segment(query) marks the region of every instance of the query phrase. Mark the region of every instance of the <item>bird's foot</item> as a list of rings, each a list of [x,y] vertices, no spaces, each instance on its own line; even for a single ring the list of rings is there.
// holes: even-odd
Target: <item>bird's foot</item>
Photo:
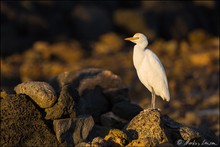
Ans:
[[[159,108],[154,108],[151,107],[147,109],[150,110],[156,110],[161,111],[161,109]],[[146,109],[145,108],[145,110],[146,110]]]

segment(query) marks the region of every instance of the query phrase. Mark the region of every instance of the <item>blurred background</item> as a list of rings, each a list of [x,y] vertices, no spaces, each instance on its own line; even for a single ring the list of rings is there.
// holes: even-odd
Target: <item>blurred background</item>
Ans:
[[[8,91],[13,91],[14,86],[24,81],[36,80],[41,81],[46,81],[63,72],[68,71],[78,71],[85,68],[94,67],[106,69],[110,70],[121,77],[128,87],[131,100],[143,108],[147,108],[150,106],[151,94],[140,82],[137,77],[133,64],[132,57],[134,44],[124,41],[123,38],[132,36],[138,32],[143,33],[148,37],[149,43],[148,48],[155,52],[158,56],[163,64],[167,74],[171,96],[171,101],[168,103],[157,98],[157,107],[161,109],[173,119],[181,123],[199,128],[206,133],[215,133],[219,137],[219,1],[210,1],[196,1],[180,2],[172,1],[168,2],[154,1],[117,1],[95,2],[45,1],[1,1],[1,89]],[[207,128],[212,131],[207,132]]]

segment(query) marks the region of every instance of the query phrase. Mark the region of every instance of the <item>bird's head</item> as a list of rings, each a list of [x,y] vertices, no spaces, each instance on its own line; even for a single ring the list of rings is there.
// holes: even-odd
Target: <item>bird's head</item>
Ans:
[[[125,38],[125,40],[128,40],[138,45],[146,47],[148,45],[148,41],[146,37],[146,36],[141,33],[136,33],[133,37]]]

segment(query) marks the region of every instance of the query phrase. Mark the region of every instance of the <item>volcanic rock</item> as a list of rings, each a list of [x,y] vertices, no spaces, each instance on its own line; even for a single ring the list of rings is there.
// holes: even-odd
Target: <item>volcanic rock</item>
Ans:
[[[90,133],[88,137],[87,138],[88,141],[92,141],[94,138],[99,137],[103,138],[108,134],[111,129],[110,127],[103,126],[96,124],[95,124]]]
[[[60,74],[56,77],[50,81],[50,83],[54,88],[57,91],[59,91],[63,86],[67,84],[71,84],[74,88],[78,89],[80,95],[82,94],[84,90],[89,89],[93,89],[97,86],[99,86],[101,87],[106,91],[117,89],[122,89],[127,88],[125,84],[123,82],[121,78],[110,71],[108,70],[104,70],[97,68],[89,68],[76,72],[65,72]]]
[[[50,83],[55,90],[56,91],[60,91],[63,86],[67,84],[71,84],[74,88],[78,88],[79,85],[81,80],[85,79],[86,78],[91,78],[96,76],[100,73],[101,73],[102,70],[97,68],[88,68],[90,69],[86,69],[76,72],[77,73],[73,72],[64,72],[60,74],[51,80]]]
[[[109,89],[104,91],[104,93],[106,97],[108,100],[109,102],[110,100],[111,105],[113,105],[119,102],[124,101],[128,101],[129,99],[128,92],[128,88],[116,88],[112,89]]]
[[[83,94],[82,95],[81,99],[79,101],[77,108],[77,113],[78,115],[87,114],[92,115],[95,121],[96,122],[100,122],[100,118],[101,114],[102,114],[110,110],[109,105],[109,103],[105,97],[102,91],[102,88],[98,87],[95,87],[97,88],[91,90],[89,89],[85,90]]]
[[[122,118],[127,120],[131,120],[134,117],[141,112],[142,108],[139,106],[135,104],[133,104],[128,101],[124,101],[120,102],[114,105],[112,109],[112,112],[118,116]]]
[[[174,121],[167,116],[165,115],[161,115],[160,111],[156,109],[146,109],[143,111],[141,111],[141,113],[133,118],[128,125],[126,129],[128,137],[130,141],[130,145],[136,145],[138,144],[146,146],[153,146],[169,142],[170,143],[175,145],[179,145],[181,144],[177,144],[181,141],[183,143],[187,141],[191,141],[192,142],[194,141],[201,144],[204,139],[208,142],[210,143],[210,141],[203,136],[201,134],[197,129],[190,127],[185,126]]]
[[[62,87],[58,101],[53,107],[45,109],[46,114],[47,112],[45,119],[57,119],[62,117],[63,116],[68,116],[72,118],[76,117],[76,102],[78,102],[79,98],[79,96],[77,90],[73,89],[70,85],[66,85]]]
[[[1,110],[1,135],[0,139],[1,143],[1,146],[34,146],[32,145],[39,146],[58,146],[59,144],[54,134],[52,134],[50,129],[45,122],[41,113],[38,108],[39,108],[28,96],[24,95],[12,95],[8,94],[4,99],[0,98]]]
[[[72,146],[77,144],[85,140],[92,129],[94,125],[94,122],[92,117],[90,116],[80,116],[77,118],[73,118],[75,119],[70,118],[54,120],[53,125],[54,123],[54,130],[56,134],[57,140],[61,143],[65,142],[68,146],[72,145]]]

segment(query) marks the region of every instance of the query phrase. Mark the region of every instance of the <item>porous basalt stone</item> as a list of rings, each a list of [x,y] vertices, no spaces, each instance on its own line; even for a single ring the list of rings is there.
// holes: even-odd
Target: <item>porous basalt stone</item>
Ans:
[[[46,124],[45,120],[44,120],[40,110],[39,110],[37,106],[28,96],[24,95],[14,95],[8,94],[4,99],[0,98],[1,110],[1,131],[0,140],[1,144],[0,146],[53,146],[55,147],[60,145],[55,136],[51,131],[48,124]]]

